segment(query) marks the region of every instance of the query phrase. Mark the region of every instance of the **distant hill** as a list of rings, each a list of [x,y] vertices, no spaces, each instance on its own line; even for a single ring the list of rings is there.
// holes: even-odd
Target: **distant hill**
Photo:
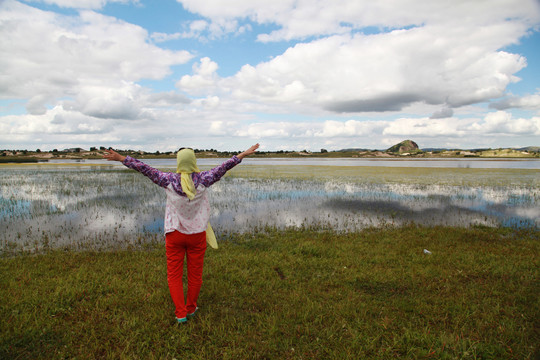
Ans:
[[[540,152],[540,147],[538,146],[527,146],[529,147],[525,147],[516,149],[517,150],[523,151],[536,152]]]
[[[386,150],[387,153],[394,153],[401,154],[406,153],[415,154],[421,152],[422,152],[414,141],[410,140],[405,140],[391,147]]]

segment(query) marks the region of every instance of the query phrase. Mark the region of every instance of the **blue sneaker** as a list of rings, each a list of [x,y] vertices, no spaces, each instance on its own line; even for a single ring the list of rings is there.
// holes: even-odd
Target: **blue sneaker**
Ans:
[[[193,318],[195,315],[198,309],[198,307],[196,307],[196,308],[192,313],[188,313],[187,316],[187,318]]]
[[[177,322],[180,324],[186,323],[187,321],[187,317],[183,317],[185,318],[176,318]]]

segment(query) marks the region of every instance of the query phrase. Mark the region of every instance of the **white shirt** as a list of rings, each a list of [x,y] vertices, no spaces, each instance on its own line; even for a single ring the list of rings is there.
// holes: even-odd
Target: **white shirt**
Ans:
[[[207,195],[207,189],[204,185],[199,184],[196,195],[191,201],[185,196],[179,195],[170,185],[165,188],[167,196],[165,219],[164,225],[166,233],[172,232],[176,230],[184,234],[191,234],[200,233],[206,230],[210,216],[210,207]]]

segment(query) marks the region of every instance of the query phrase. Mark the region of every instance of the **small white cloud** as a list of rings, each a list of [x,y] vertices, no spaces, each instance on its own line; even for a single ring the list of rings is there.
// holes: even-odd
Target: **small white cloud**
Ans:
[[[509,136],[514,135],[540,135],[540,117],[532,117],[531,119],[517,118],[513,118],[512,114],[504,111],[497,111],[486,115],[483,121],[477,121],[470,126],[470,130],[474,131],[480,134],[497,135],[505,135]]]
[[[193,66],[193,71],[194,75],[184,75],[175,85],[180,89],[195,93],[199,93],[210,92],[214,90],[219,80],[217,73],[218,64],[207,57],[200,59],[200,63],[195,63]]]
[[[286,122],[281,122],[253,123],[239,129],[235,132],[235,136],[248,137],[255,139],[268,138],[281,138],[300,137],[304,137],[312,132],[313,124],[302,122],[299,123],[295,122]]]
[[[38,94],[33,96],[27,101],[26,108],[28,112],[29,113],[33,115],[42,115],[46,113],[47,109],[46,105],[52,100],[51,97],[46,94]]]
[[[167,34],[167,33],[154,32],[151,35],[152,40],[157,43],[160,43],[168,41],[175,40],[182,38],[182,34],[180,33]]]
[[[433,113],[430,119],[439,119],[452,117],[454,112],[453,109],[452,109],[448,107],[443,107],[443,108]]]
[[[192,102],[192,104],[196,107],[208,109],[215,109],[220,105],[220,101],[219,97],[215,96],[211,96],[203,99],[197,99]]]
[[[222,136],[227,134],[227,130],[223,121],[213,121],[210,126],[209,129],[209,135]]]
[[[340,137],[354,137],[369,136],[377,133],[381,133],[387,123],[386,121],[365,121],[349,120],[345,121],[327,120],[323,123],[322,127],[314,132],[314,136],[327,138]]]
[[[520,97],[512,95],[504,99],[490,104],[489,107],[494,109],[501,110],[516,108],[535,110],[540,110],[540,92],[532,95],[528,95]]]
[[[57,5],[57,6],[65,8],[86,9],[100,9],[104,7],[106,3],[123,3],[125,4],[131,2],[138,3],[138,0],[133,1],[127,0],[29,0],[32,2],[39,2],[47,4]]]
[[[388,123],[381,134],[386,135],[409,138],[419,137],[456,137],[461,136],[465,133],[463,128],[468,124],[468,120],[463,120],[452,118],[440,119],[418,118],[401,118]]]
[[[153,93],[148,96],[144,106],[147,107],[173,107],[181,105],[189,104],[190,100],[183,95],[173,91],[168,91],[170,92],[165,92]]]
[[[499,112],[489,113],[482,119],[467,118],[463,119],[457,118],[432,119],[428,118],[402,118],[387,123],[382,133],[384,135],[407,138],[451,138],[468,137],[477,139],[483,135],[511,136],[528,135],[532,136],[540,134],[540,118],[534,117],[528,119],[520,118],[514,119],[511,114],[503,111],[497,111]]]
[[[0,124],[7,126],[7,131],[2,135],[9,137],[15,135],[32,136],[44,134],[51,135],[60,134],[64,135],[69,134],[102,134],[111,130],[112,126],[109,122],[102,120],[98,120],[92,117],[84,115],[78,112],[68,111],[64,110],[61,106],[57,106],[52,109],[48,110],[43,114],[39,115],[13,115],[0,117]]]
[[[194,20],[196,21],[192,21],[189,26],[190,30],[195,33],[199,33],[207,29],[209,24],[208,23],[207,21],[203,20]]]
[[[172,34],[157,32],[152,33],[151,36],[152,40],[157,43],[181,39],[194,38],[198,39],[202,41],[206,40],[204,34],[205,30],[207,30],[209,26],[208,22],[204,20],[195,20],[187,24],[188,31],[172,33]]]
[[[142,91],[141,87],[133,83],[124,82],[120,84],[122,85],[115,88],[105,88],[101,86],[86,86],[79,91],[74,101],[64,101],[63,105],[67,110],[80,112],[86,115],[98,118],[107,119],[137,119],[141,110],[141,104],[140,100]]]

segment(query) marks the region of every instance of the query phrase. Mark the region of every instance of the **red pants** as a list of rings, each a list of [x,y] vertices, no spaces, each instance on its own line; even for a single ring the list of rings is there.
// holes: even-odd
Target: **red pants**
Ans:
[[[177,231],[166,233],[167,278],[171,296],[176,308],[175,314],[177,318],[182,318],[186,317],[187,313],[193,313],[197,306],[197,301],[202,284],[202,279],[204,256],[206,249],[206,232],[194,234],[183,234]],[[187,254],[187,274],[188,282],[187,301],[184,300],[183,281],[183,270],[184,258]]]

